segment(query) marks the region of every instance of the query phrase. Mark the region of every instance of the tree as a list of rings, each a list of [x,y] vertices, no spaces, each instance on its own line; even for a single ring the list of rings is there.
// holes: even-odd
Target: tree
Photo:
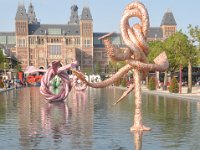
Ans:
[[[195,47],[186,34],[182,33],[182,31],[178,31],[173,35],[168,38],[165,42],[165,47],[167,52],[168,60],[169,58],[170,68],[169,66],[170,71],[174,72],[178,70],[180,64],[184,65],[182,66],[184,67],[188,66],[188,93],[191,93],[192,91],[192,65],[196,63],[197,61],[197,57],[196,59],[197,53]]]
[[[1,48],[0,51],[0,68],[4,68],[5,56],[4,57],[3,52]]]
[[[192,65],[195,64],[200,63],[200,57],[199,59],[200,55],[200,28],[198,26],[192,27],[194,26],[190,25],[188,26],[189,32],[189,33],[192,38],[190,41],[190,44],[191,42],[189,49],[188,54],[189,55],[183,54],[186,55],[186,59],[188,60],[188,93],[191,93],[192,91]],[[197,43],[197,46],[194,46],[195,43]]]
[[[186,35],[181,32],[183,31],[178,31],[173,35],[168,38],[164,41],[165,47],[165,48],[169,62],[169,71],[174,72],[178,70],[181,63],[184,67],[185,66],[187,65],[187,61],[184,58],[182,54],[184,52],[188,50],[188,39]]]
[[[163,41],[150,41],[149,43],[148,41],[149,51],[150,51],[148,55],[148,61],[152,63],[153,63],[153,61],[159,54],[165,50],[165,49],[164,45],[165,46]],[[165,72],[164,81],[164,86],[163,84],[164,88],[162,89],[167,90],[167,69]],[[147,77],[146,83],[148,83],[148,79]]]
[[[190,36],[191,36],[193,41],[196,42],[198,42],[199,48],[200,46],[200,30],[199,26],[195,26],[194,28],[191,24],[188,26]]]
[[[195,58],[198,59],[196,61],[197,65],[200,65],[200,27],[198,26],[192,27],[194,26],[190,25],[188,26],[189,32],[189,33],[191,37],[190,41],[194,44],[196,44],[196,50],[197,52],[196,51],[197,54]]]
[[[148,41],[149,52],[148,57],[148,61],[152,63],[155,58],[162,52],[164,51],[164,43],[161,41],[150,41],[149,43]]]

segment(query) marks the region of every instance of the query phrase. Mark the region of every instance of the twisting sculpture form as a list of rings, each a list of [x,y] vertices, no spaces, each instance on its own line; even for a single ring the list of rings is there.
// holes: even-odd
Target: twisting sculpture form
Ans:
[[[71,90],[71,83],[69,79],[69,77],[66,71],[71,68],[71,64],[65,65],[67,66],[60,67],[60,61],[54,61],[53,63],[52,61],[52,66],[49,68],[48,69],[45,75],[42,77],[41,82],[40,90],[41,94],[43,94],[48,101],[51,102],[56,101],[60,101],[65,100],[65,99],[68,95],[68,94]],[[56,75],[61,78],[62,82],[60,86],[61,87],[60,90],[59,94],[53,94],[50,90],[50,83],[51,79],[53,79]]]
[[[26,72],[27,73],[41,72],[45,72],[41,80],[40,93],[45,96],[45,99],[49,102],[62,101],[66,100],[65,99],[68,95],[71,90],[72,86],[71,87],[71,82],[67,73],[67,70],[72,69],[70,68],[78,63],[76,61],[71,64],[66,65],[61,67],[61,65],[60,61],[53,61],[51,65],[47,70],[39,69],[31,69]],[[55,86],[51,84],[51,80],[56,76],[58,76],[61,80],[61,82],[59,86],[59,93],[57,94],[52,93],[51,88],[52,87],[54,87]]]
[[[78,77],[75,75],[74,74],[72,81],[72,86],[75,90],[76,91],[85,91],[87,88],[87,84],[86,83],[81,81],[82,80],[78,80]],[[81,73],[81,72],[80,71],[80,73]],[[82,73],[82,75],[83,75],[83,74]],[[80,81],[80,82],[79,83],[79,81]]]
[[[154,59],[155,64],[149,64],[147,61],[148,47],[146,42],[149,25],[149,18],[148,13],[145,7],[142,3],[137,1],[138,2],[133,2],[127,5],[123,14],[121,21],[121,25],[120,25],[122,37],[124,41],[128,48],[124,53],[120,53],[120,49],[113,46],[109,38],[112,33],[104,36],[101,38],[103,41],[107,50],[108,50],[108,54],[110,58],[119,61],[125,61],[128,63],[123,67],[115,74],[110,78],[101,82],[97,83],[90,83],[86,81],[82,75],[75,71],[74,72],[80,79],[87,83],[87,85],[96,88],[102,88],[107,86],[113,83],[119,79],[130,70],[133,69],[134,73],[134,83],[129,88],[116,103],[123,98],[134,89],[135,91],[135,106],[134,125],[129,129],[132,131],[139,131],[150,130],[150,128],[144,126],[142,122],[142,114],[141,107],[142,103],[141,96],[141,76],[146,76],[149,71],[163,71],[167,69],[169,65],[165,52],[161,53],[159,56]],[[132,26],[129,25],[129,18],[135,17],[140,18],[141,24],[136,24]]]

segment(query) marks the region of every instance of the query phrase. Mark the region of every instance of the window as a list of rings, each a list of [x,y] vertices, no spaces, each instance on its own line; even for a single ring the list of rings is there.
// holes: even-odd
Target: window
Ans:
[[[6,36],[0,36],[0,44],[6,44]]]
[[[116,37],[112,37],[112,43],[115,45],[121,45],[121,41],[119,36],[114,36]]]
[[[101,40],[97,39],[100,37],[94,37],[94,44],[102,44]]]
[[[61,45],[49,45],[48,47],[48,51],[50,55],[54,56],[61,55]]]
[[[18,39],[17,41],[18,43],[17,42],[18,47],[26,47],[26,39]]]
[[[85,39],[84,42],[85,47],[90,47],[91,46],[91,42],[90,39]]]
[[[70,45],[73,44],[73,40],[70,38],[66,38],[66,45]]]
[[[15,36],[8,36],[7,39],[7,43],[10,44],[15,44],[16,43],[16,39]]]
[[[75,45],[80,45],[80,38],[75,38]]]
[[[49,28],[48,30],[48,34],[51,35],[61,35],[62,31],[61,33],[61,28]]]

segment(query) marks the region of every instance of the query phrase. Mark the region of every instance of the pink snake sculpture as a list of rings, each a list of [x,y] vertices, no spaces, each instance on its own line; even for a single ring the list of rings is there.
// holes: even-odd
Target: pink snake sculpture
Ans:
[[[81,82],[78,83],[78,78],[75,74],[73,77],[72,83],[72,87],[74,87],[75,91],[82,91],[82,92],[86,90],[87,88],[87,84],[86,83],[81,81],[80,79],[79,81]],[[84,77],[83,73],[79,72],[80,75],[81,73]]]
[[[65,65],[67,66],[59,67],[61,66],[60,61],[53,61],[51,65],[47,70],[41,69],[36,69],[32,68],[26,71],[25,73],[32,73],[39,72],[43,72],[45,73],[41,79],[40,93],[45,96],[45,99],[49,102],[64,101],[68,95],[71,90],[72,87],[71,82],[67,73],[67,70],[71,69],[72,67],[73,66],[77,64],[77,62],[76,61],[71,64]],[[50,90],[50,82],[56,75],[61,78],[62,82],[60,86],[60,92],[57,94],[53,94]]]
[[[131,84],[129,88],[115,104],[119,102],[123,98],[132,91],[135,90],[135,106],[134,123],[130,130],[133,131],[140,131],[151,130],[150,128],[143,125],[142,118],[142,112],[141,107],[142,103],[141,96],[141,76],[144,77],[148,74],[149,71],[165,71],[169,66],[168,60],[165,52],[162,53],[154,59],[154,64],[149,64],[147,60],[148,50],[147,41],[147,35],[149,27],[149,16],[147,11],[144,5],[140,2],[136,1],[131,3],[127,5],[122,16],[120,25],[121,33],[123,39],[128,48],[122,53],[120,52],[121,50],[114,46],[110,40],[110,36],[112,33],[106,35],[100,38],[104,43],[106,50],[107,48],[107,53],[110,58],[117,61],[125,61],[128,63],[123,67],[115,74],[110,78],[98,83],[90,83],[86,81],[83,75],[78,72],[74,71],[78,78],[85,82],[89,86],[95,88],[101,88],[106,87],[112,84],[119,79],[130,70],[134,70],[134,84]],[[131,17],[136,17],[140,19],[141,23],[130,26],[129,21]]]

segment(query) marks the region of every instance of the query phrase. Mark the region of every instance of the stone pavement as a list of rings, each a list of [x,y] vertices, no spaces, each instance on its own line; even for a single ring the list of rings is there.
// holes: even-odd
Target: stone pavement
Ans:
[[[179,98],[183,99],[196,100],[200,101],[200,86],[198,86],[192,87],[192,93],[189,93],[188,95],[187,91],[187,87],[182,87],[182,94],[178,93],[171,93],[168,91],[163,91],[162,89],[158,89],[153,91],[148,90],[146,87],[147,86],[142,86],[142,92],[151,94],[156,95],[160,95],[170,97]]]

